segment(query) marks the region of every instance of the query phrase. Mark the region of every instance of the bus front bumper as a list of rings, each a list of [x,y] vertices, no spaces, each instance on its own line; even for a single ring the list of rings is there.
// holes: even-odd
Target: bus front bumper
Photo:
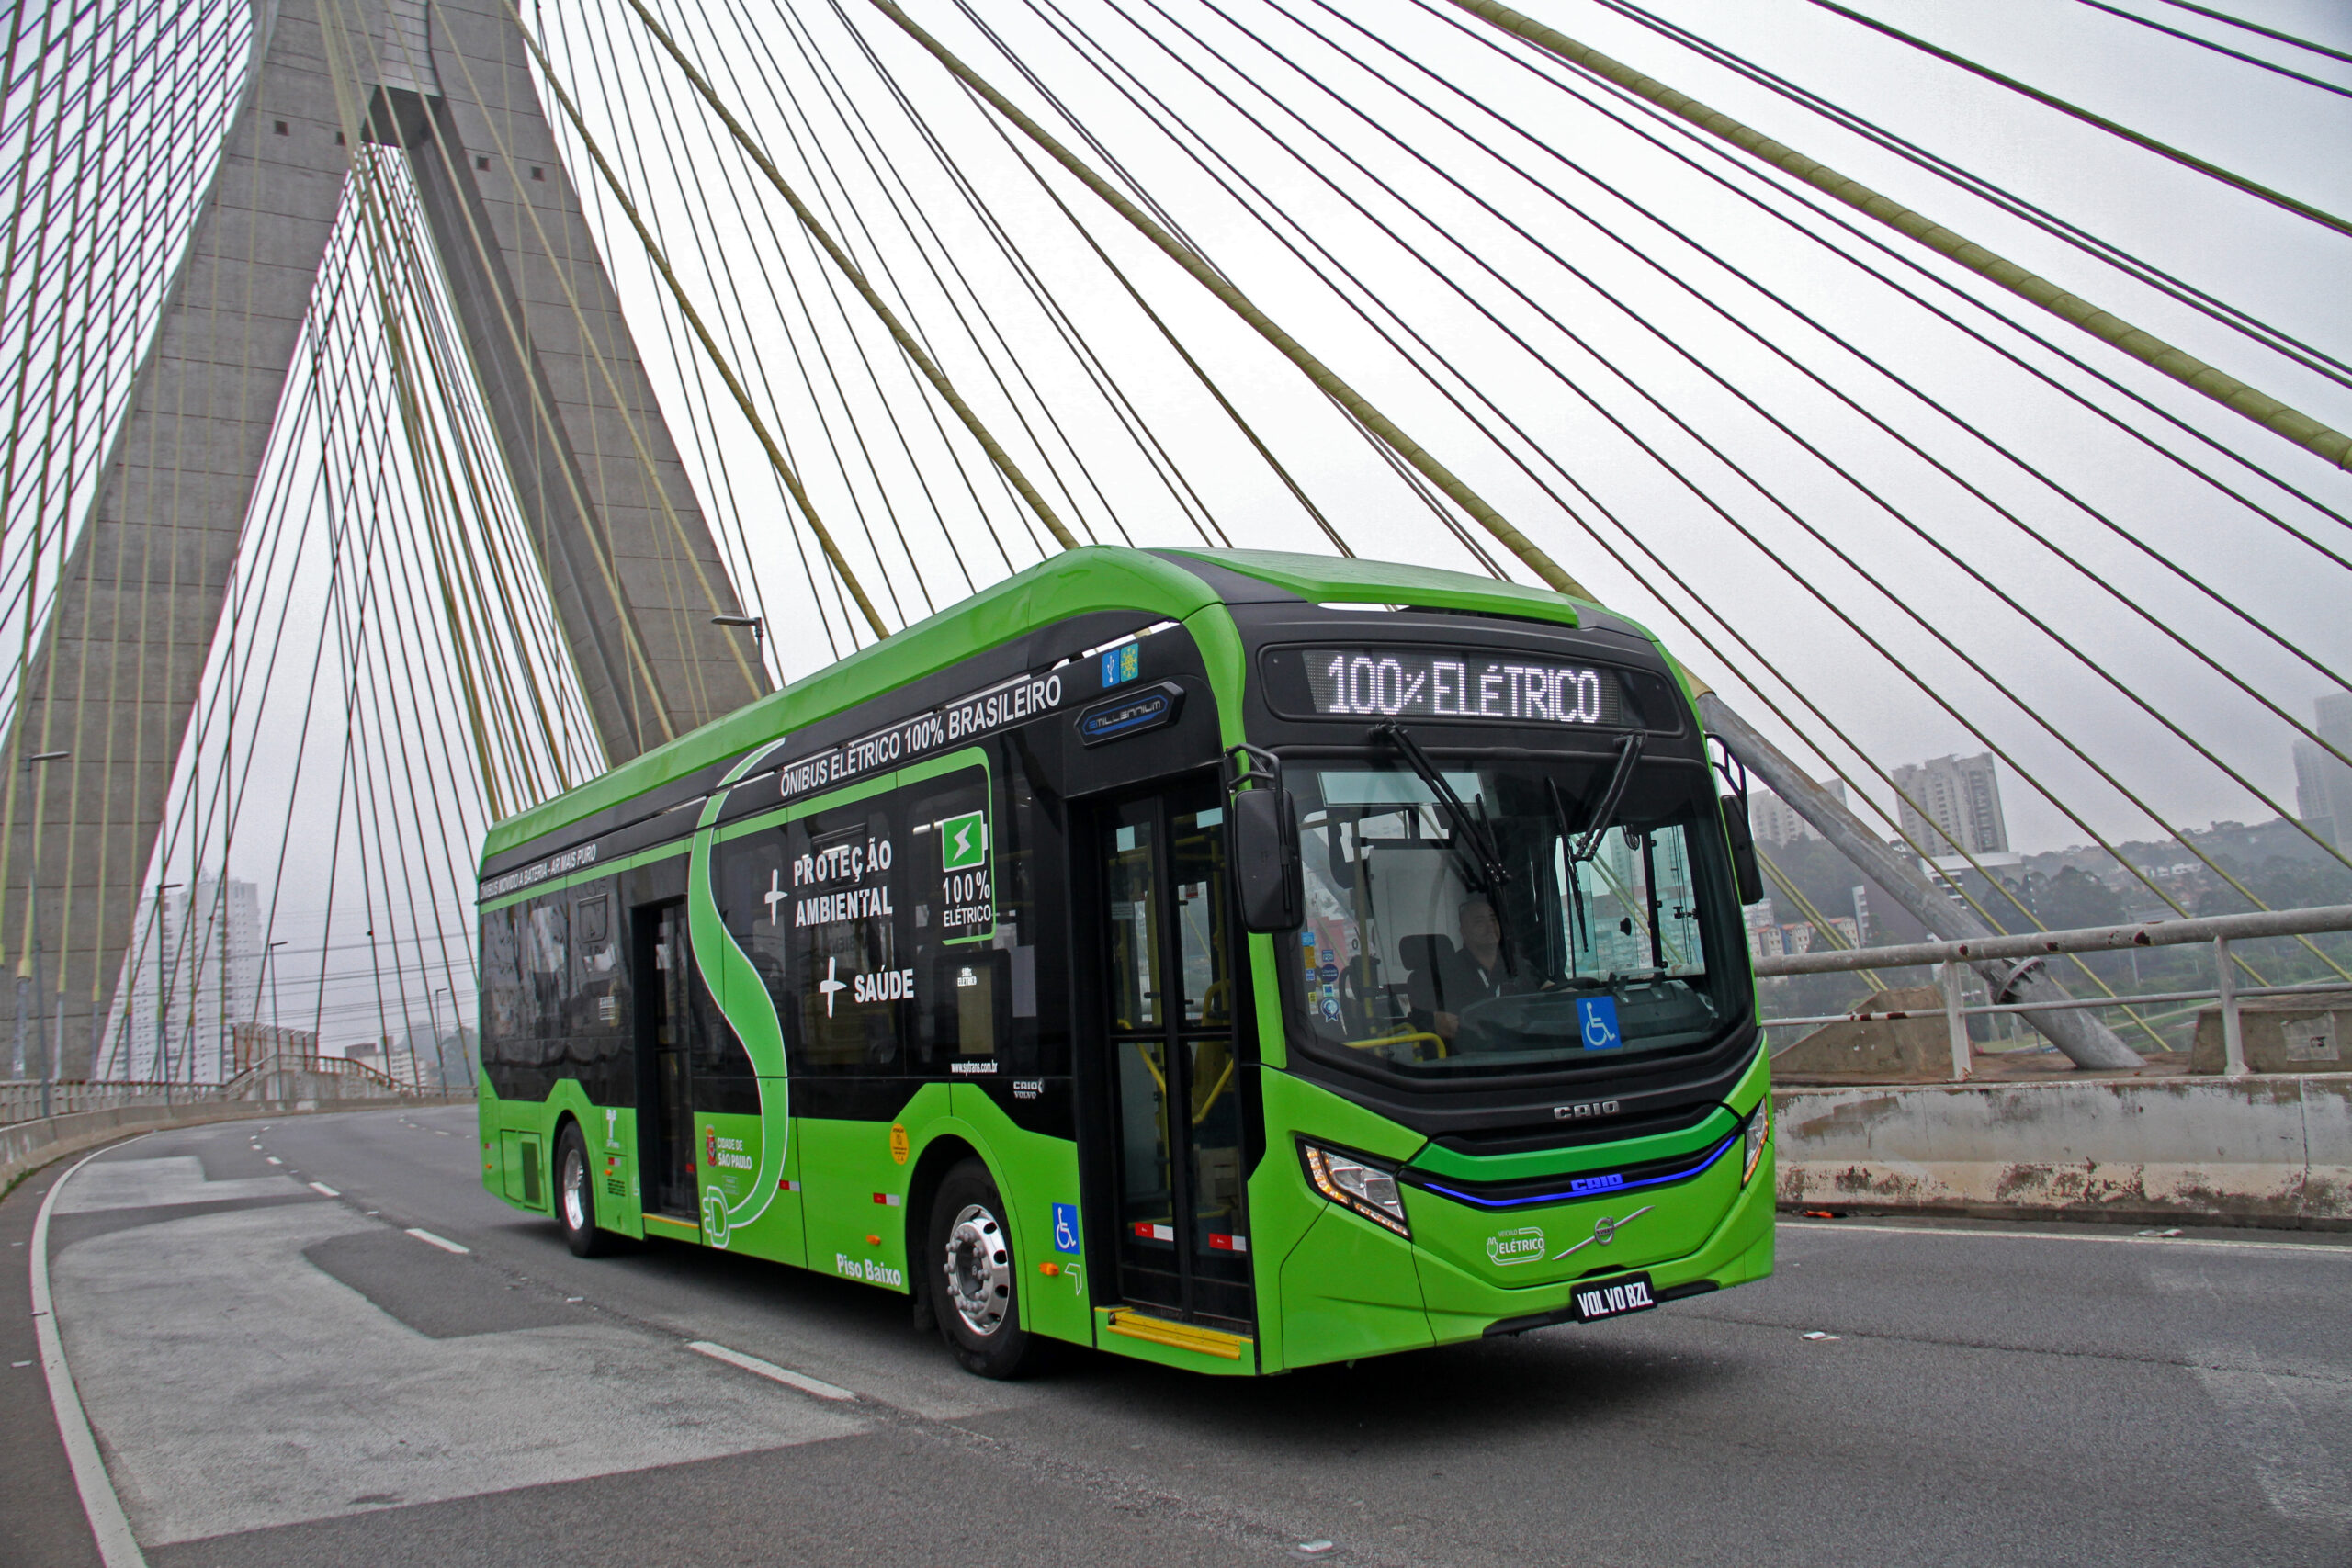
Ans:
[[[1434,1340],[1444,1344],[1579,1320],[1574,1299],[1579,1291],[1636,1274],[1647,1277],[1652,1300],[1663,1303],[1765,1278],[1773,1270],[1774,1191],[1772,1151],[1768,1147],[1752,1176],[1724,1196],[1688,1190],[1680,1201],[1719,1216],[1712,1227],[1673,1225],[1674,1215],[1656,1215],[1683,1233],[1669,1257],[1639,1244],[1638,1224],[1653,1217],[1623,1202],[1589,1201],[1544,1213],[1542,1226],[1527,1224],[1544,1249],[1540,1281],[1505,1283],[1493,1277],[1505,1271],[1483,1257],[1476,1267],[1449,1246],[1417,1245],[1414,1249],[1424,1304]],[[1493,1235],[1515,1227],[1494,1225],[1490,1216],[1475,1216]]]

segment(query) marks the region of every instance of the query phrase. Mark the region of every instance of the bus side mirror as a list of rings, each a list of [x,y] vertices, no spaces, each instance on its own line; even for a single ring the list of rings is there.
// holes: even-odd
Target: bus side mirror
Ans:
[[[1738,899],[1742,905],[1753,905],[1766,897],[1751,826],[1744,799],[1736,796],[1720,797],[1731,850]]]
[[[1247,931],[1267,933],[1295,931],[1304,921],[1302,862],[1295,809],[1287,792],[1277,788],[1255,788],[1242,791],[1232,798],[1233,866],[1242,926]]]
[[[1295,931],[1304,923],[1303,866],[1295,805],[1282,784],[1279,761],[1257,748],[1235,747],[1226,759],[1232,872],[1241,923],[1245,931],[1272,934]],[[1239,767],[1246,757],[1250,771],[1244,775]]]

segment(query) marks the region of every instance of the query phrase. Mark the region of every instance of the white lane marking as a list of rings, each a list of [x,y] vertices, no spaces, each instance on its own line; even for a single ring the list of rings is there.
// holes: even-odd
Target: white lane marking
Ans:
[[[854,1392],[707,1340],[688,1342],[687,1348],[706,1356],[725,1362],[820,1398],[835,1401],[850,1401],[858,1398]]]
[[[307,1183],[310,1188],[327,1198],[339,1198],[341,1195],[338,1190],[322,1182],[313,1180]]]
[[[2257,1484],[2277,1514],[2339,1526],[2352,1524],[2352,1491],[2346,1488],[2346,1471],[2307,1423],[2304,1416],[2338,1416],[2352,1412],[2352,1392],[2319,1380],[2276,1372],[2257,1351],[2245,1345],[2209,1343],[2193,1348],[2195,1375],[2222,1416],[2222,1428],[2248,1458]]]
[[[2352,1260],[2352,1247],[2327,1244],[2108,1235],[2090,1233],[2081,1235],[1948,1227],[1780,1220],[1779,1229],[1827,1233],[1860,1233],[1935,1237],[1956,1236],[2016,1240],[2113,1244],[2154,1247],[2251,1250],[2333,1256]]]
[[[38,1213],[31,1241],[30,1286],[37,1340],[54,1413],[80,1497],[105,1568],[145,1568],[145,1561],[103,1461],[66,1359],[52,1310],[47,1246],[50,1219],[60,1192],[77,1171],[107,1150],[98,1150],[78,1162],[49,1190]]]
[[[424,1242],[454,1254],[469,1254],[470,1248],[419,1227],[408,1227],[404,1233]]]
[[[274,1166],[282,1166],[284,1162],[277,1156],[266,1156],[266,1162]]]

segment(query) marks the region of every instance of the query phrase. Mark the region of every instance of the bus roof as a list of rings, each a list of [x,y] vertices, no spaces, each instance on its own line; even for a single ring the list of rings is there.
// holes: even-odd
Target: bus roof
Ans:
[[[1234,571],[1317,603],[1408,603],[1429,608],[1498,611],[1577,625],[1580,603],[1550,591],[1442,570],[1373,560],[1265,551],[1199,549],[1145,550],[1097,546],[1060,553],[720,718],[647,751],[594,779],[492,826],[485,839],[484,859],[499,854],[1046,626],[1095,611],[1131,609],[1181,622],[1222,598],[1207,582],[1181,565],[1188,558]]]

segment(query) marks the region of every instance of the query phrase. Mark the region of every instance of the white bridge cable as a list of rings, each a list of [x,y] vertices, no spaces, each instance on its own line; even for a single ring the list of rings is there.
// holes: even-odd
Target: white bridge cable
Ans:
[[[2000,443],[1951,407],[1817,317],[1577,161],[1545,143],[1532,142],[1561,167],[1571,172],[1631,209],[1797,321],[1980,443],[1992,455],[2005,460],[2106,529],[2109,534],[2194,592],[2206,598],[2284,653],[2308,665],[2313,671],[2339,687],[2347,684],[2346,679],[2299,642],[2267,625],[2245,606],[2227,597],[2178,562],[2170,558],[2043,469]],[[1729,325],[1911,450],[1924,462],[1946,472],[1955,482],[2075,572],[2112,592],[2073,555],[2052,541],[2012,508],[2006,506],[1882,419],[1855,398],[1750,323],[1745,317],[1696,286],[1681,270],[1670,266],[1571,200],[1557,186],[1538,180],[1530,172],[1477,138],[1354,53],[1269,0],[1269,6],[1317,40],[1326,43],[1419,109],[1488,154],[1549,202],[1576,216],[1597,237],[1622,249],[1701,308],[1722,318]],[[1336,93],[1329,82],[1308,76],[1309,81],[1417,161],[1426,164],[1474,203],[1489,211],[1501,222],[1621,310],[1626,309],[1609,291],[1543,241],[1413,148],[1390,125],[1375,120],[1361,105]],[[2333,744],[2217,659],[2200,643],[2132,595],[2113,594],[2119,604],[2266,707],[2303,738],[2335,751]],[[1334,17],[1363,34],[1368,41],[1396,51],[1348,18],[1333,11]],[[1465,98],[1465,104],[1525,136],[1485,105]],[[1400,61],[1418,69],[1442,85],[1450,85],[1420,63],[1399,55]],[[2332,563],[2352,570],[2352,561],[2319,547]],[[1325,0],[1315,0],[1321,10],[1332,11]],[[2337,752],[2338,759],[2352,763],[2352,758]],[[1657,329],[1644,320],[1645,328],[1656,333]],[[1676,352],[1688,354],[1677,344]]]
[[[1101,68],[1101,63],[1098,62],[1091,62],[1091,63],[1096,63],[1096,68]],[[2053,800],[2053,804],[2060,804],[2063,807],[2063,802],[2055,802],[2055,797],[2050,797]],[[1959,717],[1958,712],[1954,712],[1954,717]],[[2157,818],[2159,821],[2159,825],[2162,825],[2162,818]],[[1860,630],[1860,627],[1856,627],[1856,630]],[[2076,820],[2079,820],[2079,816],[2076,816]],[[2028,773],[2028,778],[2030,778],[2030,773]],[[2117,858],[2121,858],[2121,856],[2117,856]],[[2219,870],[2217,866],[2215,870]]]
[[[2171,897],[2123,845],[2147,822],[2238,889],[2173,803],[2226,796],[2292,822],[2260,748],[2326,739],[2299,714],[2313,678],[2338,683],[2346,639],[2308,621],[2346,509],[2287,462],[2252,455],[1962,285],[1860,230],[1776,171],[1743,164],[1647,105],[1410,3],[1358,11],[1268,0],[1281,39],[1229,0],[1039,0],[944,18],[984,40],[1134,201],[1257,299],[1525,523],[1588,537],[1626,583],[1609,593],[1709,660],[1905,840],[1878,701],[1973,744],[2160,899]],[[946,411],[907,345],[936,359],[1069,523],[1090,537],[1269,544],[1292,526],[1348,550],[1329,517],[1374,515],[1368,553],[1426,559],[1442,536],[1396,502],[1413,496],[1498,576],[1453,503],[1363,427],[1402,495],[1284,378],[1271,419],[1261,352],[998,118],[890,30],[841,6],[662,6],[670,34],[745,130],[735,135],[622,0],[548,10],[544,43],[584,119],[574,129],[534,75],[737,600],[768,627],[759,655],[785,678],[864,641],[840,573],[816,561],[750,434],[764,421],[903,623],[1053,550],[1006,466]],[[105,1065],[129,1077],[155,1045],[123,1033],[162,957],[174,1077],[211,1072],[211,1022],[263,1017],[251,973],[221,974],[232,877],[260,875],[292,1024],[442,1035],[472,1007],[474,848],[490,823],[604,767],[584,697],[447,300],[404,160],[451,154],[367,143],[368,86],[393,39],[332,17],[353,175],[185,739],[176,770],[149,882],[187,886],[138,898]],[[0,635],[35,647],[205,181],[245,47],[227,2],[96,4],[11,18],[0,79],[0,346],[33,373],[0,394]],[[2007,396],[2095,427],[2096,454],[2062,453],[1917,357],[1947,332]],[[1996,208],[2010,195],[1989,176],[1841,109],[1830,85],[1784,80],[1792,100]],[[748,141],[775,162],[906,333],[895,342],[766,180]],[[2126,449],[2177,473],[2205,541],[2141,523],[2144,482],[2100,468]],[[2270,353],[2334,361],[2291,316],[2198,295]],[[1744,239],[1777,226],[1781,244],[1826,247],[1848,283],[1795,288]],[[663,541],[664,625],[699,621],[695,556]],[[85,807],[31,776],[0,821],[76,822]],[[589,400],[629,424],[648,405],[625,399],[590,344]],[[2010,218],[2056,225],[2127,275],[2139,258],[2044,209]],[[730,406],[688,332],[704,324],[747,396]],[[1825,287],[1859,288],[1890,303],[1823,308]],[[1984,867],[1948,833],[1917,854]],[[1566,123],[1525,112],[1543,93],[1578,108]],[[1632,177],[1619,137],[1673,177]],[[17,707],[23,656],[0,675],[0,711]],[[614,165],[607,191],[582,152],[590,131]],[[1747,63],[1688,33],[1711,71]],[[604,462],[647,461],[635,427]],[[52,687],[62,724],[77,676],[69,662]],[[2328,866],[2352,860],[2304,829]],[[1913,310],[1929,335],[1884,325]]]
[[[1656,327],[1650,320],[1629,309],[1623,301],[1544,243],[1506,219],[1502,220],[1542,253],[1572,274],[1600,297],[1638,322],[1667,347],[1696,366],[1711,378],[1716,380],[1750,409],[1768,420],[1777,429],[1848,481],[1856,491],[1921,539],[1921,541],[1943,556],[2047,638],[2105,680],[2123,695],[2265,806],[2298,827],[2316,847],[2346,866],[2346,869],[2352,869],[2352,860],[2347,860],[2332,842],[2301,822],[2244,774],[2227,763],[2191,736],[2179,725],[2043,618],[2019,603],[1985,574],[1965,560],[1957,552],[1951,549],[1928,529],[1920,527],[1917,523],[1812,442],[1764,409],[1751,396],[1728,382],[1711,367],[1706,365],[1690,353],[1690,350]],[[1999,690],[2052,737],[2072,749],[2082,761],[2095,769],[2120,792],[2149,814],[2151,819],[2171,830],[2162,817],[2079,747],[2073,744],[2070,739],[2012,690],[1994,678],[1925,616],[1917,613],[1903,595],[1897,593],[1856,562],[1840,547],[1814,528],[1800,513],[1749,474],[1744,467],[1719,450],[1698,432],[1663,405],[1657,399],[1625,376],[1622,368],[1612,367],[1619,378],[1641,394],[1645,400],[1707,449],[1751,488],[1788,516],[1796,525],[1850,568],[1864,581],[1877,587],[1888,601],[1912,615],[1912,618],[1971,667],[1971,670]],[[2022,518],[1848,398],[1787,354],[1780,355],[1792,367],[1842,400],[1887,434],[1893,436],[1990,510],[2026,534],[2083,575],[2084,579],[2094,586],[2099,587],[2102,591],[2108,591],[2107,586],[2050,539],[2029,525]],[[2293,719],[2280,707],[2222,666],[2176,628],[2125,596],[2116,595],[2122,607],[2137,613],[2155,630],[2173,640],[2187,653],[2209,664],[2214,670],[2247,694],[2272,708],[2273,712],[2281,719],[2285,720],[2301,733],[2317,741],[2317,734]],[[1501,282],[1559,332],[1589,353],[1594,352],[1580,335],[1561,321],[1548,310],[1531,298],[1516,284],[1504,277],[1481,256],[1475,254],[1459,238],[1421,214],[1423,220],[1430,223],[1430,230],[1454,243],[1464,254]],[[1928,405],[2004,456],[2009,457],[2035,478],[2047,483],[2068,500],[2075,501],[2075,498],[2051,480],[2030,463],[1991,442],[1981,431],[1961,420],[1940,405],[1930,400]],[[1310,134],[1315,134],[1330,149],[1363,172],[1390,196],[1403,201],[1397,193],[1372,171],[1362,168],[1363,165],[1302,119],[1298,121]],[[1280,100],[1265,88],[1262,80],[1241,71],[1204,42],[1204,47],[1237,77],[1251,83],[1259,87],[1259,90],[1280,107]],[[1474,300],[1470,301],[1541,363],[1551,368],[1549,360],[1521,337]],[[1196,42],[1203,42],[1176,17],[1172,17],[1156,0],[1146,0],[1173,29]],[[1422,260],[1442,281],[1451,281],[1444,278],[1443,274],[1433,264],[1427,264],[1425,257],[1399,236],[1398,243],[1408,253]],[[1734,322],[1767,346],[1778,349],[1743,323]],[[1924,694],[1939,700],[1939,694],[1928,686],[1924,681],[1920,682]],[[2245,890],[2219,868],[2214,866],[2215,871],[2242,891]],[[1812,584],[1790,567],[1791,576],[1808,586]],[[1223,17],[1224,13],[1215,5],[1215,0],[1207,0],[1208,8]],[[1296,72],[1296,65],[1285,57],[1276,56]],[[2189,848],[2192,853],[2200,853],[2183,838],[2184,846]],[[2087,831],[2089,826],[2077,818],[2077,824]],[[1726,521],[1733,521],[1736,527],[1740,526],[1727,513],[1724,513]],[[2031,775],[2022,769],[2018,770],[2031,782]],[[1240,28],[1245,37],[1254,38],[1246,28]],[[1462,193],[1476,201],[1464,186]],[[2015,761],[2004,754],[2004,760],[2008,761],[2017,768]],[[1774,560],[1780,559],[1776,552],[1770,552]],[[1117,0],[1112,0],[1114,8],[1118,8]],[[1220,96],[1224,96],[1222,89],[1212,88],[1219,92]],[[2180,836],[2176,830],[2172,835],[2178,839]],[[1440,174],[1454,184],[1450,176]],[[2102,840],[2102,846],[2113,850]],[[1363,116],[1368,124],[1371,117]],[[1296,156],[1295,149],[1288,149]],[[1335,100],[1339,98],[1339,95],[1333,94]],[[1387,231],[1385,224],[1382,225],[1384,231]],[[1164,35],[1153,35],[1155,37],[1164,37]]]
[[[1796,219],[1792,208],[1954,299],[1962,308],[2035,344],[2063,364],[2169,425],[2179,435],[2245,468],[2256,479],[2338,525],[2352,526],[2352,517],[2312,494],[2274,468],[2266,466],[2086,359],[2074,347],[2045,333],[2038,321],[2008,313],[2000,300],[1972,290],[1967,282],[1860,223],[1816,190],[1783,172],[1757,163],[1612,82],[1575,73],[1547,53],[1521,49],[1429,0],[1411,0],[1419,8],[1525,74],[1603,113],[1665,153],[1865,276],[1894,289],[2134,439],[2151,456],[2172,465],[2254,510],[2286,533],[2342,564],[2343,558],[2188,460],[2176,446],[2165,445],[1978,329],[1924,299]],[[1560,155],[1509,118],[1501,122],[1549,156]],[[1750,187],[1758,185],[1787,205],[1776,208]],[[1635,122],[1652,121],[1671,136],[1670,141]],[[1703,163],[1683,148],[1687,145],[1706,155]]]

